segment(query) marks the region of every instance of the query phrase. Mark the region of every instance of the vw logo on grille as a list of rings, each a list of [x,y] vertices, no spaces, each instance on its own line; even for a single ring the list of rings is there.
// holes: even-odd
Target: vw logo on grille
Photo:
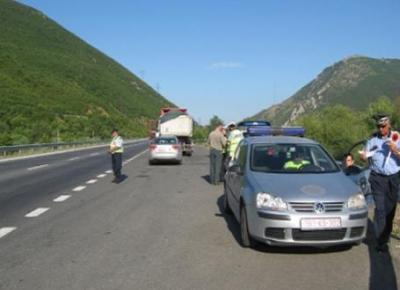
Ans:
[[[317,202],[319,203],[315,203],[314,206],[314,211],[319,214],[322,213],[326,212],[325,211],[325,207],[323,203]]]

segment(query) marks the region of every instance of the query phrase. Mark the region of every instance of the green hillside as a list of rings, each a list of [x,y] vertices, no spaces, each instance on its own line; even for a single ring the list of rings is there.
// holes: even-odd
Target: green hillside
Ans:
[[[173,105],[129,71],[113,60],[63,28],[41,12],[11,0],[0,0],[0,141],[0,145],[42,142],[79,140],[89,138],[108,138],[112,127],[117,126],[127,138],[146,134],[145,122],[158,116],[160,107]]]
[[[341,61],[325,69],[312,81],[302,88],[291,97],[279,104],[262,111],[251,118],[271,120],[275,124],[285,124],[293,123],[300,117],[309,113],[321,111],[326,107],[339,104],[358,111],[365,110],[371,103],[376,101],[381,97],[386,97],[394,101],[400,97],[400,60],[396,59],[376,59],[365,57],[352,57]]]

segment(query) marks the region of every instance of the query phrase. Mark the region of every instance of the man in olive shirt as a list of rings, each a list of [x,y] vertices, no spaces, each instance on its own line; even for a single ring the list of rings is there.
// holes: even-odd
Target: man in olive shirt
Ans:
[[[215,130],[210,133],[208,137],[208,144],[210,147],[210,184],[218,185],[220,181],[220,173],[221,169],[222,159],[223,150],[226,145],[226,138],[223,133],[223,128],[224,130],[222,123],[215,128]]]

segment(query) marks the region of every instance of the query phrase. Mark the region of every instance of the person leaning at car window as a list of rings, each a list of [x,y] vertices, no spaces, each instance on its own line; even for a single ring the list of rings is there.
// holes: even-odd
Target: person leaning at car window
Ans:
[[[377,241],[376,251],[380,252],[388,252],[388,244],[393,225],[393,220],[395,215],[397,203],[397,193],[399,188],[400,154],[399,133],[391,130],[391,124],[388,114],[381,113],[374,116],[379,132],[368,140],[364,150],[360,151],[360,157],[364,160],[369,160],[371,172],[369,179],[372,194],[375,204],[374,224]]]
[[[284,164],[284,169],[294,170],[298,170],[302,167],[308,164],[310,164],[310,162],[304,159],[304,157],[302,153],[297,151],[293,151],[295,152],[291,152],[291,157],[292,159],[288,161]]]
[[[344,168],[343,170],[346,175],[350,175],[357,174],[361,172],[361,169],[357,166],[355,164],[353,155],[350,153],[346,153],[344,156]]]

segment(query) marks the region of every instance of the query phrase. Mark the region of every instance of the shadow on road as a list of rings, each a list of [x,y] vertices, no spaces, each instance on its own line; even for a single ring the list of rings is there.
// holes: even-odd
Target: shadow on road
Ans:
[[[128,177],[127,175],[123,174],[122,174],[120,178],[114,183],[119,184],[125,181]]]
[[[300,255],[305,254],[320,254],[336,252],[347,251],[353,247],[350,245],[345,245],[325,247],[307,247],[303,246],[299,247],[285,247],[271,246],[263,243],[259,243],[253,250],[265,253],[282,254],[296,254]],[[233,215],[224,214],[223,209],[223,194],[217,200],[217,204],[220,212],[215,214],[215,216],[222,217],[225,219],[228,228],[231,232],[237,243],[241,245],[240,231],[240,227],[238,223]]]
[[[367,239],[363,242],[368,246],[368,250],[370,262],[370,267],[369,290],[397,290],[397,280],[395,271],[392,259],[390,252],[383,253],[377,252],[375,248],[377,243],[374,233],[374,229],[373,222],[369,219],[368,224]]]
[[[206,181],[207,183],[211,184],[210,176],[208,175],[204,175],[203,177],[202,175],[202,179]]]

